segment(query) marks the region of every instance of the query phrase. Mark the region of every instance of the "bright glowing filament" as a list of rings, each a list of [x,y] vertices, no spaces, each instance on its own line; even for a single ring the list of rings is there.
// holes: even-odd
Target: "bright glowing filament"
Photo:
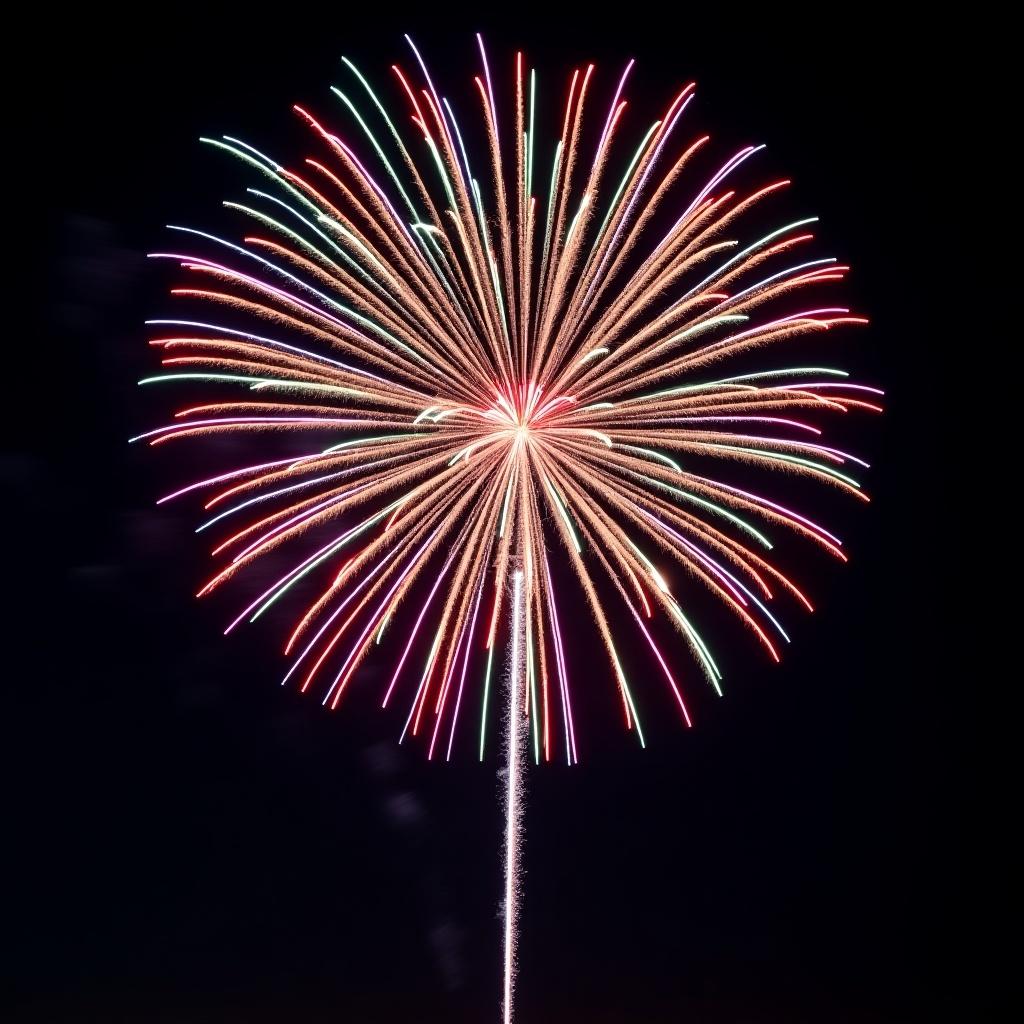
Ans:
[[[523,592],[524,572],[518,569],[513,572],[512,621],[509,648],[508,702],[506,712],[507,772],[505,848],[505,926],[503,1024],[511,1023],[515,976],[516,946],[516,927],[520,894],[519,871],[522,837],[523,791],[523,762],[521,749],[526,740],[527,719],[522,712],[522,687],[525,675],[526,637],[524,627]]]

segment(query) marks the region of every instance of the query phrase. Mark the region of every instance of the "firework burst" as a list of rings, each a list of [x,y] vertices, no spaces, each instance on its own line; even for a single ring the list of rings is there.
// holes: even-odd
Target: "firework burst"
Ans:
[[[800,475],[866,500],[848,465],[865,463],[822,442],[820,422],[852,411],[876,410],[875,389],[854,385],[840,369],[780,364],[774,354],[784,342],[865,320],[817,296],[849,269],[812,253],[811,217],[753,237],[751,211],[774,202],[787,180],[748,190],[731,184],[760,147],[747,146],[722,162],[707,163],[708,138],[678,139],[695,87],[687,84],[649,128],[632,124],[625,111],[630,62],[593,119],[594,66],[572,72],[558,134],[541,131],[537,74],[516,54],[507,93],[499,104],[482,42],[472,132],[465,134],[410,39],[416,72],[393,66],[394,114],[359,68],[344,59],[350,90],[334,89],[339,109],[320,117],[296,106],[317,147],[295,170],[232,137],[204,140],[244,163],[258,180],[244,201],[226,203],[242,224],[236,241],[177,227],[184,251],[156,254],[179,262],[188,282],[173,291],[201,314],[153,322],[166,373],[143,382],[203,382],[211,396],[143,437],[152,445],[233,434],[246,436],[260,458],[174,492],[203,494],[219,570],[199,591],[208,595],[272,554],[288,568],[239,612],[227,632],[288,598],[298,610],[284,647],[291,660],[285,681],[337,708],[367,656],[391,660],[381,703],[405,708],[402,736],[423,735],[429,756],[451,757],[461,722],[473,717],[474,746],[484,755],[497,636],[509,634],[512,571],[521,594],[523,675],[520,704],[535,759],[578,758],[573,702],[580,697],[559,617],[584,602],[597,629],[626,725],[643,742],[643,723],[619,648],[636,636],[684,723],[691,719],[664,643],[670,629],[717,691],[721,671],[697,624],[701,594],[720,602],[772,660],[787,637],[774,610],[778,600],[811,607],[803,593],[771,560],[772,535],[788,531],[842,559],[840,540],[812,520],[750,487],[743,478],[752,467]],[[285,448],[283,434],[302,435],[306,451]],[[350,127],[343,137],[328,126],[338,114]],[[748,368],[754,350],[765,368]]]

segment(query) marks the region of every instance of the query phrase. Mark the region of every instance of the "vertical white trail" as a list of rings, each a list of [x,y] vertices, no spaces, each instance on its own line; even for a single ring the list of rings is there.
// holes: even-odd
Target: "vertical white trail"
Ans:
[[[510,653],[506,731],[508,777],[506,799],[505,870],[505,937],[503,1019],[504,1024],[511,1024],[516,963],[517,916],[520,893],[519,876],[519,860],[522,837],[523,785],[523,752],[527,720],[522,710],[522,696],[525,679],[525,617],[523,611],[523,571],[518,569],[513,573],[512,629],[509,643]]]

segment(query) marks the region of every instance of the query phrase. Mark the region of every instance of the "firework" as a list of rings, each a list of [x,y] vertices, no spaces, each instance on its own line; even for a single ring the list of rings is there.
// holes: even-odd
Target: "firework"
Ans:
[[[774,606],[811,603],[770,558],[774,537],[789,532],[845,561],[840,540],[807,516],[754,489],[766,470],[807,478],[867,501],[849,467],[867,463],[822,441],[822,423],[852,411],[878,411],[878,392],[832,367],[789,365],[775,353],[784,342],[867,321],[824,296],[849,268],[813,252],[812,216],[762,232],[751,228],[790,182],[743,187],[747,163],[764,147],[746,146],[724,160],[711,160],[708,136],[682,141],[679,127],[696,89],[688,83],[649,127],[626,116],[631,61],[612,83],[610,105],[596,99],[594,66],[573,70],[552,131],[535,72],[518,53],[499,103],[482,40],[466,133],[409,37],[415,72],[392,66],[394,108],[348,58],[335,109],[320,116],[296,105],[317,151],[293,169],[234,137],[203,140],[247,165],[257,183],[243,201],[226,202],[241,227],[231,238],[177,227],[184,251],[154,254],[180,263],[187,282],[174,290],[188,313],[152,322],[166,372],[141,382],[191,382],[210,396],[142,437],[153,445],[228,434],[248,437],[255,459],[170,493],[203,496],[218,569],[198,593],[208,595],[260,563],[285,567],[237,613],[225,633],[287,603],[298,610],[283,645],[291,661],[284,680],[336,709],[371,654],[392,667],[381,704],[404,703],[402,737],[423,736],[428,756],[451,758],[463,719],[475,717],[473,746],[485,757],[493,680],[508,680],[505,1019],[511,1020],[522,755],[577,762],[576,686],[559,609],[586,606],[604,652],[625,725],[644,743],[641,713],[620,650],[636,637],[683,724],[692,720],[665,646],[682,647],[719,694],[721,670],[697,623],[708,598],[721,603],[771,660],[788,639]],[[507,636],[506,672],[494,652]]]

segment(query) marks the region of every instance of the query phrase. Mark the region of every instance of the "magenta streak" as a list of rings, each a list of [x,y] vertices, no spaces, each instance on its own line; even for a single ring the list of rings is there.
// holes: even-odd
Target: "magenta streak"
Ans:
[[[797,387],[801,389],[816,388],[835,388],[856,390],[868,392],[882,396],[886,395],[884,390],[868,386],[844,382],[813,382],[809,383],[803,383],[796,385],[781,385],[774,388],[770,388],[767,390],[783,390],[790,387]]]
[[[400,576],[379,606],[350,652],[329,689],[323,701],[325,705],[361,646],[369,634],[377,627],[381,615],[390,599],[415,566],[417,560],[430,541],[428,540]],[[340,690],[331,705],[332,711],[336,706],[342,690]]]
[[[451,681],[457,666],[459,656],[463,649],[463,644],[467,635],[465,623],[460,631],[454,656],[446,673],[435,704],[435,724],[428,752],[428,760],[432,760],[435,747],[443,717],[445,704]]]
[[[761,496],[750,493],[739,488],[694,474],[694,478],[708,484],[745,497],[756,503],[769,507],[786,517],[799,522],[817,534],[823,539],[831,540],[834,544],[841,547],[842,541],[817,524],[792,510],[777,504]],[[842,552],[836,552],[843,557]]]
[[[768,444],[778,444],[791,446],[827,456],[841,464],[846,460],[855,462],[869,469],[869,464],[846,452],[823,445],[804,441],[797,441],[784,438],[776,438],[759,435],[730,434],[726,435],[737,441],[758,442]]]
[[[407,658],[424,617],[435,595],[455,556],[455,550],[453,550],[438,577],[428,597],[421,610],[400,661],[384,698],[382,707],[386,708],[399,676]],[[426,680],[424,678],[421,689]],[[417,691],[417,700],[419,695],[419,691]]]
[[[692,727],[692,722],[677,684],[659,650],[650,635],[641,618],[636,611],[631,602],[627,601],[627,605],[648,642],[670,684],[688,727]]]
[[[805,423],[776,417],[740,416],[695,416],[693,417],[679,417],[667,419],[651,420],[652,423],[724,422],[759,422],[780,424],[806,430],[817,435],[823,434],[820,429]]]
[[[450,761],[456,727],[458,719],[467,671],[469,657],[471,649],[471,641],[467,639],[464,655],[459,687],[452,722],[448,747],[445,761]],[[482,594],[484,580],[481,576],[468,636],[470,639],[474,632]]]
[[[280,298],[284,298],[302,307],[313,314],[324,318],[356,335],[360,340],[370,342],[369,337],[347,322],[334,316],[323,309],[286,290],[274,286],[263,280],[246,274],[211,260],[179,254],[160,253],[153,256],[186,260],[187,269],[215,269],[225,273],[228,277],[247,282]],[[277,273],[284,273],[300,287],[308,288],[321,299],[330,302],[330,298],[320,294],[300,280],[285,272],[269,261],[245,250],[245,254],[257,260],[260,264]]]
[[[379,561],[376,567],[368,573],[324,623],[294,663],[282,681],[283,686],[308,655],[312,649],[326,631],[348,605],[369,583],[384,567],[389,561],[403,551],[403,545],[399,544]],[[424,543],[424,547],[429,544],[437,530]],[[423,547],[414,557],[414,562],[422,551]]]
[[[631,70],[635,63],[635,59],[630,59],[621,77],[617,87],[595,155],[595,165],[598,161],[603,151],[616,109],[618,108],[620,98],[627,78]]]
[[[749,603],[740,591],[734,585],[735,578],[716,561],[712,557],[705,554],[689,540],[660,519],[639,506],[636,507],[648,518],[652,520],[667,533],[684,546],[721,581],[724,585],[743,606],[747,607]]]
[[[161,504],[188,492],[209,485],[225,481],[235,477],[297,461],[294,457],[290,458],[247,467],[210,478],[191,484],[159,499],[156,504]],[[314,458],[321,453],[316,453],[304,458]]]
[[[281,532],[294,525],[308,519],[323,509],[346,499],[373,485],[368,483],[333,496],[286,520],[263,535],[240,552],[232,560],[232,564],[236,563],[250,553],[258,550]]]
[[[660,136],[646,169],[640,179],[612,237],[605,248],[605,253],[595,273],[585,299],[589,300],[595,286],[616,245],[618,239],[629,219],[630,214],[642,191],[647,179],[654,169],[661,152],[676,124],[695,95],[691,90],[664,130],[656,134]]]
[[[366,520],[349,531],[338,536],[283,576],[262,594],[239,615],[224,631],[224,635],[228,634],[243,618],[281,585],[334,546],[342,544],[358,529],[365,524]]]
[[[483,41],[480,33],[475,33],[480,51],[486,79],[489,102],[489,112],[494,129],[495,137],[499,137],[496,109],[489,66]],[[428,84],[430,81],[429,76],[427,76]],[[433,91],[433,86],[431,82],[431,88]],[[424,66],[425,75],[426,70]]]
[[[223,417],[225,418],[191,421],[184,421],[157,429],[138,436],[138,440],[172,432],[185,433],[200,427],[222,425],[253,425],[275,423],[303,423],[327,425],[340,425],[347,426],[368,424],[374,422],[363,419],[303,417]],[[293,458],[286,461],[300,461]]]
[[[563,707],[563,714],[568,741],[571,749],[573,763],[578,763],[574,727],[562,639],[554,596],[553,583],[551,578],[548,560],[545,552],[545,569],[548,586],[548,601],[553,623],[556,643],[556,660],[558,668]]]
[[[678,220],[669,234],[671,235],[686,218],[710,193],[721,181],[752,154],[757,151],[756,147],[748,146],[741,150],[726,162],[716,175],[710,180],[702,191],[694,200]]]

